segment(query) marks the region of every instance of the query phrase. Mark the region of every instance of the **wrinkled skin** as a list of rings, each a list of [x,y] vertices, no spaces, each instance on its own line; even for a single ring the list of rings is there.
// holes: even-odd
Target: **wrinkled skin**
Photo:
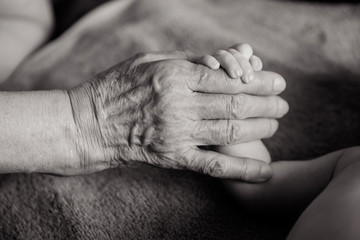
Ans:
[[[108,163],[110,167],[137,162],[142,162],[167,168],[188,169],[218,177],[239,179],[255,182],[268,180],[272,173],[270,166],[266,163],[251,159],[226,156],[216,152],[199,149],[198,146],[213,145],[228,145],[272,136],[278,128],[277,118],[282,117],[288,110],[288,104],[276,95],[285,89],[285,82],[278,74],[267,72],[256,73],[256,80],[251,84],[245,85],[238,79],[231,79],[221,70],[212,70],[204,66],[194,64],[186,60],[186,55],[180,51],[170,53],[140,54],[103,72],[90,81],[69,92],[79,136],[77,147],[83,169],[91,171],[98,162]],[[279,79],[279,85],[274,84],[275,78]]]

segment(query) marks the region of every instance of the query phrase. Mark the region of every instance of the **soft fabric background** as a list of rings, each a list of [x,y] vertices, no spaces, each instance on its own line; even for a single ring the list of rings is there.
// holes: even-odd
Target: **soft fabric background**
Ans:
[[[288,87],[283,96],[290,103],[291,111],[281,122],[280,131],[271,139],[266,141],[274,160],[287,159],[308,159],[341,148],[360,145],[360,4],[340,4],[312,3],[299,1],[253,0],[242,1],[234,0],[145,0],[141,1],[121,0],[99,7],[25,61],[7,83],[0,88],[5,90],[66,89],[85,81],[98,72],[141,51],[189,49],[201,54],[224,48],[237,42],[249,42],[264,61],[266,69],[278,72],[287,79]],[[249,213],[235,202],[222,186],[219,180],[189,172],[168,170],[143,166],[129,169],[123,168],[109,170],[86,176],[62,177],[34,174],[20,174],[0,175],[0,239],[258,239],[284,239],[296,219],[296,214],[284,217],[260,216]],[[55,0],[56,5],[64,7],[56,15],[69,11],[69,18],[62,17],[54,36],[58,34],[77,17],[102,1],[76,1],[69,8]]]

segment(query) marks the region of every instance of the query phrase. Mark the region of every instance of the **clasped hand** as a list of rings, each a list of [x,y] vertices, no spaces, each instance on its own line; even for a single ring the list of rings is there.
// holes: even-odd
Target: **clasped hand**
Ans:
[[[188,61],[185,53],[181,52],[160,53],[137,55],[113,67],[98,75],[92,80],[74,89],[69,91],[78,134],[77,149],[83,169],[90,171],[99,162],[105,163],[112,167],[133,162],[142,162],[166,168],[187,169],[222,178],[231,178],[254,182],[266,181],[272,174],[271,167],[266,163],[252,159],[231,157],[212,151],[202,149],[197,146],[218,145],[226,145],[270,137],[276,132],[278,125],[276,118],[282,117],[288,110],[288,104],[277,95],[285,89],[285,80],[276,73],[263,71],[255,72],[253,81],[249,84],[242,83],[240,78],[232,79],[222,69],[214,70]]]

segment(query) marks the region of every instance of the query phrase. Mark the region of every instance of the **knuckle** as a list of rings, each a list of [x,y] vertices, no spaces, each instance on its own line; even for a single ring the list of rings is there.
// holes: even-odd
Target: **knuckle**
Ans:
[[[203,169],[202,170],[203,173],[209,175],[213,177],[220,177],[224,175],[224,167],[219,160],[218,160],[214,157],[210,157],[210,159],[208,159]]]
[[[151,86],[154,93],[159,100],[164,98],[170,102],[176,102],[178,98],[183,92],[186,83],[182,79],[177,77],[176,70],[173,64],[164,63],[154,63],[155,65],[150,75],[151,75],[149,79],[151,82]]]
[[[156,73],[161,73],[159,74],[167,73],[171,67],[168,61],[160,61],[153,63],[154,65],[154,67],[156,71]]]
[[[191,170],[195,169],[195,165],[197,157],[195,153],[194,153],[189,149],[188,149],[184,151],[179,151],[178,156],[179,161],[176,163],[182,168],[183,168]]]
[[[172,79],[175,75],[176,77],[177,68],[175,64],[170,61],[161,61],[153,63],[154,65],[155,70],[154,73],[155,74],[161,78],[166,79]]]
[[[199,65],[195,65],[195,71],[198,75],[197,82],[198,85],[205,84],[209,77],[205,67],[201,65],[197,64]]]
[[[155,70],[153,73],[151,80],[152,82],[152,86],[154,90],[154,92],[158,94],[162,93],[165,87],[169,90],[169,86],[171,86],[171,84],[169,84],[170,80],[170,76],[168,75],[160,64],[156,63]]]
[[[224,131],[226,134],[226,136],[224,138],[224,144],[228,145],[232,143],[234,138],[234,133],[235,129],[234,128],[234,124],[231,122],[233,121],[227,120],[226,125],[226,130]]]
[[[241,119],[245,118],[245,111],[246,99],[245,95],[241,94],[237,94],[239,95],[231,95],[229,102],[227,105],[227,116],[231,119]]]
[[[226,111],[227,117],[230,117],[228,118],[233,119],[235,117],[236,111],[236,106],[237,108],[235,101],[235,96],[233,95],[231,95],[229,100],[226,106]]]
[[[232,142],[233,136],[233,125],[230,120],[226,120],[223,122],[224,121],[220,121],[213,127],[216,129],[212,130],[211,138],[215,140],[220,144],[218,145],[228,145]]]
[[[247,180],[248,180],[249,170],[249,165],[248,161],[244,160],[246,161],[242,161],[241,164],[240,170],[241,168],[240,175],[240,179]]]

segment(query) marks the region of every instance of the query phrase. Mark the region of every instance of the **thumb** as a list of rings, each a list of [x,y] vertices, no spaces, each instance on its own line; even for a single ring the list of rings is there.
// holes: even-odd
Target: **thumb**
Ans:
[[[272,175],[272,169],[270,165],[262,161],[257,160],[249,158],[241,157],[234,157],[221,154],[216,152],[198,149],[194,149],[192,155],[191,166],[187,166],[190,170],[194,170],[214,177],[222,178],[237,179],[249,182],[263,182],[268,180]]]

